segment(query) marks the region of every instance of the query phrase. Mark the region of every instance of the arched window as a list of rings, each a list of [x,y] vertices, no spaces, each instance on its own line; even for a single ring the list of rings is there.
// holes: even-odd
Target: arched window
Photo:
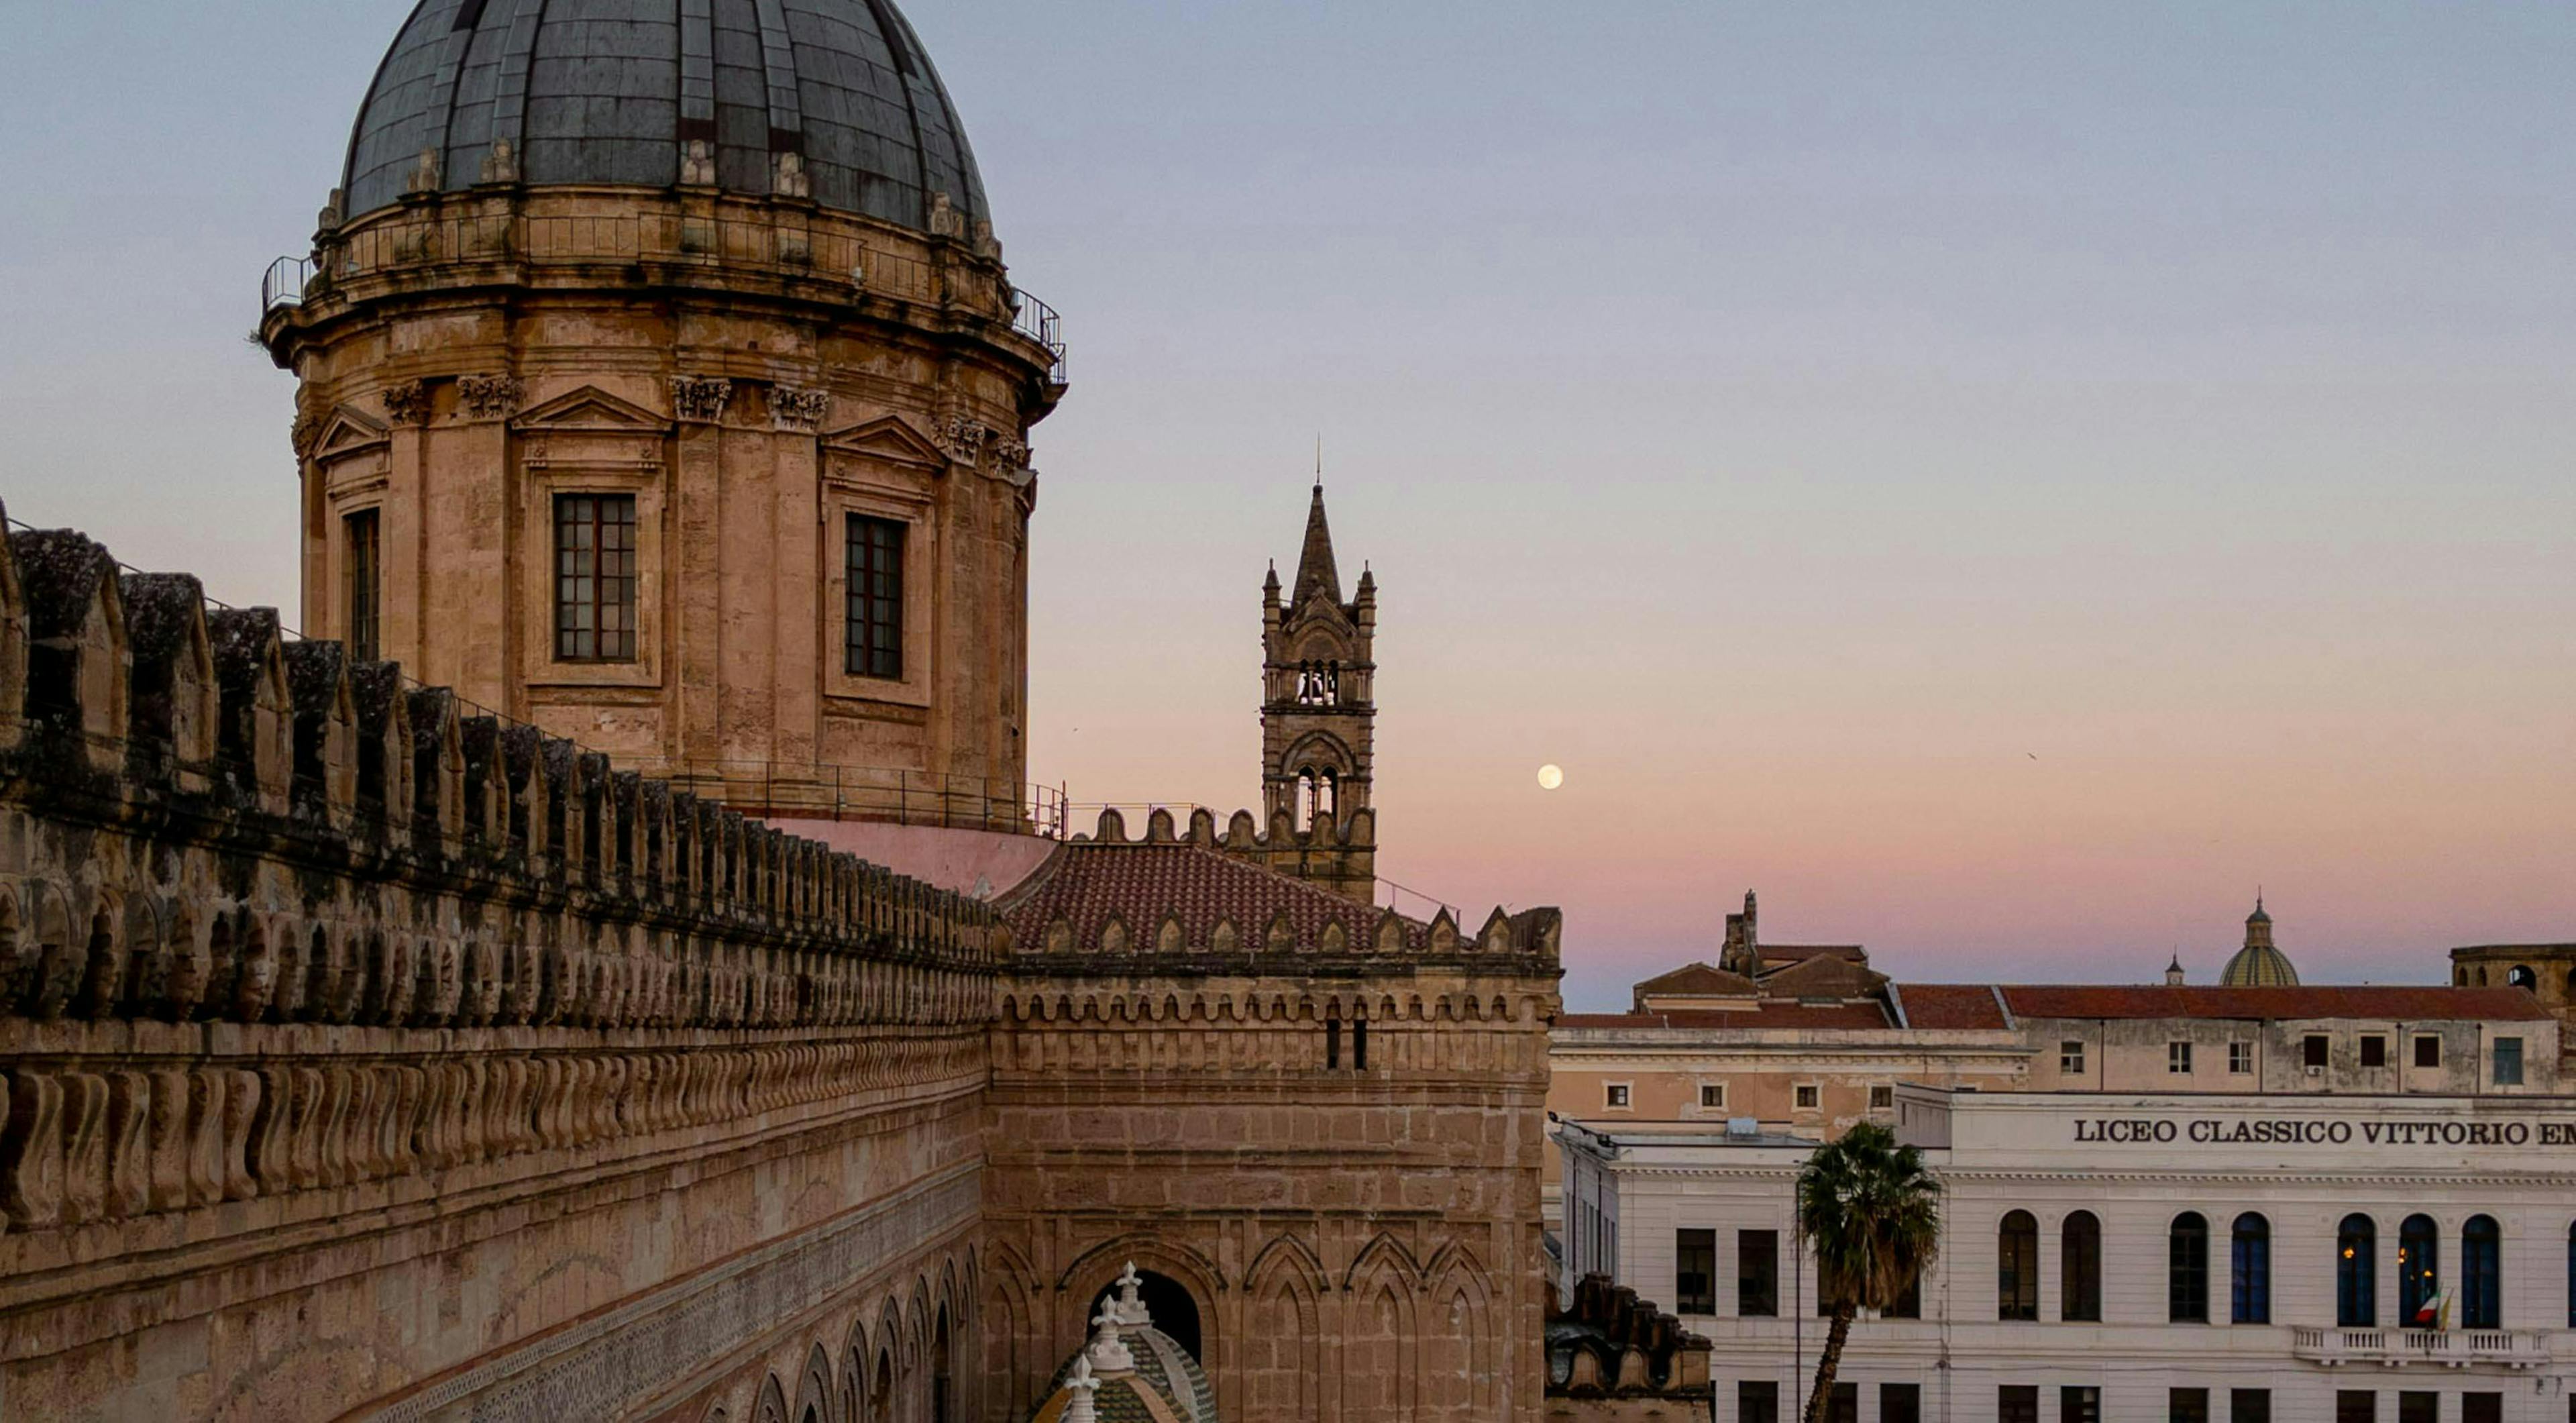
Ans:
[[[1336,772],[1328,768],[1320,772],[1315,808],[1315,823],[1325,825],[1338,825],[1338,780]]]
[[[932,1347],[931,1370],[931,1406],[930,1423],[955,1423],[953,1416],[953,1372],[948,1312],[944,1303],[938,1313]]]
[[[2399,1326],[2434,1323],[2426,1311],[2438,1293],[2439,1248],[2438,1227],[2429,1215],[2417,1214],[2408,1216],[2401,1225],[2398,1258],[2400,1297]]]
[[[2269,1324],[2269,1226],[2266,1217],[2251,1212],[2238,1215],[2233,1225],[2231,1247],[2231,1322],[2239,1324]]]
[[[1999,1255],[1998,1259],[1999,1319],[2007,1321],[2035,1321],[2038,1317],[2038,1268],[2037,1223],[2028,1211],[2014,1210],[2001,1219],[1998,1235]]]
[[[2090,1211],[2078,1210],[2068,1214],[2061,1228],[2061,1318],[2068,1321],[2097,1322],[2101,1319],[2101,1237],[2099,1219]]]
[[[878,1358],[870,1404],[869,1423],[894,1423],[893,1361],[890,1352],[880,1351]]]
[[[2367,1215],[2355,1214],[2346,1216],[2339,1226],[2337,1248],[2337,1325],[2344,1327],[2375,1327],[2375,1223]]]
[[[2528,965],[2518,965],[2508,970],[2506,979],[2507,985],[2537,991],[2538,978],[2535,970]]]
[[[2173,1322],[2206,1322],[2208,1318],[2208,1227],[2205,1218],[2196,1212],[2185,1212],[2173,1219],[2169,1239],[2169,1320]]]
[[[2465,1329],[2500,1329],[2500,1228],[2492,1216],[2480,1215],[2472,1217],[2464,1226],[2460,1300],[2460,1323]]]

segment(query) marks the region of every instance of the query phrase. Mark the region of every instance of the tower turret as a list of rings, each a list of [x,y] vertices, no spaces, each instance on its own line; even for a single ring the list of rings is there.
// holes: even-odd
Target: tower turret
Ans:
[[[1337,892],[1366,903],[1373,900],[1374,813],[1370,802],[1373,771],[1375,581],[1365,568],[1353,600],[1344,602],[1321,481],[1314,486],[1300,556],[1285,599],[1274,563],[1264,587],[1263,801],[1273,845],[1272,867],[1329,883]]]

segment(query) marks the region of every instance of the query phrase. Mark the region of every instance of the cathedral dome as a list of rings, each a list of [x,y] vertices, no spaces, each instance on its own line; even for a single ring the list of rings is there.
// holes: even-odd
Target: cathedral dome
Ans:
[[[2247,920],[2244,944],[2222,969],[2221,986],[2236,987],[2298,986],[2300,980],[2291,961],[2274,945],[2271,919],[2258,896],[2257,906]]]
[[[341,211],[353,217],[396,203],[408,190],[462,191],[485,181],[672,187],[685,178],[751,197],[806,196],[819,205],[929,231],[941,197],[968,233],[989,217],[979,176],[955,109],[911,28],[889,0],[586,0],[577,6],[533,0],[422,0],[393,42],[358,113],[344,173]]]
[[[1150,1312],[1140,1299],[1140,1280],[1131,1263],[1117,1282],[1118,1296],[1103,1303],[1090,1340],[1051,1381],[1030,1423],[1219,1423],[1211,1386],[1201,1366],[1176,1340],[1154,1327]]]

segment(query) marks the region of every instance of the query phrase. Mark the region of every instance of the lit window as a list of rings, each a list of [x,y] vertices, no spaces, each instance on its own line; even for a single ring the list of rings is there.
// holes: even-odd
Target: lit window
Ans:
[[[845,669],[850,675],[898,681],[904,676],[903,638],[906,525],[900,521],[853,514],[847,519]]]
[[[2193,1045],[2188,1042],[2176,1041],[2168,1044],[2168,1074],[2190,1074],[2193,1069]]]
[[[346,640],[349,656],[354,661],[374,661],[380,659],[381,580],[379,511],[370,509],[345,517],[346,553],[345,578]]]
[[[1818,1110],[1820,1105],[1820,1087],[1816,1084],[1797,1084],[1795,1088],[1795,1105],[1797,1110],[1804,1111]]]
[[[2235,1075],[2244,1075],[2253,1073],[2253,1044],[2246,1042],[2231,1042],[2229,1046],[2228,1071]]]
[[[632,495],[564,495],[556,500],[556,659],[575,662],[630,662],[636,657],[636,501]]]
[[[1704,1109],[1719,1110],[1726,1106],[1726,1090],[1724,1084],[1714,1083],[1705,1083],[1700,1086],[1700,1106]]]
[[[1605,1086],[1605,1106],[1612,1109],[1627,1109],[1630,1105],[1631,1084],[1623,1083],[1612,1083]]]
[[[2083,1075],[2086,1070],[2086,1045],[2080,1041],[2062,1041],[2060,1047],[2060,1069],[2062,1074],[2077,1076]]]

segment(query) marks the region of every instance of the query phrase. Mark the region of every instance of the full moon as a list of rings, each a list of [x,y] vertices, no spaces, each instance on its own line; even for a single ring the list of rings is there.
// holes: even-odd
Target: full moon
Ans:
[[[1560,767],[1554,764],[1542,765],[1537,774],[1537,780],[1542,789],[1550,791],[1558,789],[1563,783],[1564,775]]]

